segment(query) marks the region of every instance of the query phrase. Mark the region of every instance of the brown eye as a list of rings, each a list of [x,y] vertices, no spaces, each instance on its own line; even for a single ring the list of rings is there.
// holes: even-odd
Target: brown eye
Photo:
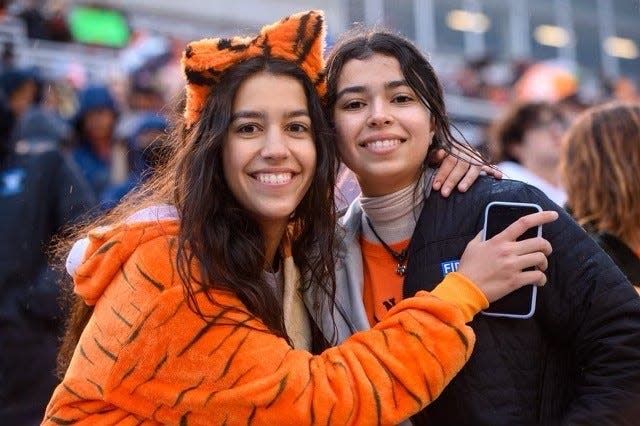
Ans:
[[[405,103],[413,101],[413,99],[411,96],[403,94],[399,95],[398,95],[393,98],[392,102],[397,103]]]
[[[344,104],[343,109],[348,110],[355,110],[360,108],[364,106],[364,103],[360,101],[354,100],[352,101],[350,101]]]
[[[303,133],[308,131],[309,130],[307,126],[303,124],[299,123],[292,123],[287,126],[286,130],[291,132],[298,133]]]
[[[236,130],[237,133],[254,133],[258,131],[259,131],[259,127],[257,125],[253,124],[246,124],[239,126]]]

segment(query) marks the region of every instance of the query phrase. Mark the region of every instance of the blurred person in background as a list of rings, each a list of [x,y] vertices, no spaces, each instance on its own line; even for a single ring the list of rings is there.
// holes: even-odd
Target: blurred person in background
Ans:
[[[82,90],[79,95],[79,104],[77,113],[74,120],[76,135],[75,145],[72,151],[72,156],[97,198],[111,183],[111,168],[112,150],[115,140],[115,130],[119,114],[119,109],[113,96],[108,87],[104,85],[90,85]]]
[[[47,401],[57,382],[55,375],[56,354],[63,321],[58,299],[57,273],[48,264],[46,251],[52,237],[63,227],[91,208],[95,202],[90,190],[71,162],[56,148],[64,131],[50,123],[56,123],[55,117],[48,117],[44,111],[27,111],[16,124],[14,114],[6,104],[2,104],[0,121],[2,129],[0,141],[0,419],[3,425],[36,425],[41,420]],[[18,140],[17,144],[11,141],[10,133]]]
[[[24,113],[32,107],[40,102],[42,93],[42,82],[40,77],[38,71],[32,68],[9,68],[3,72],[0,78],[0,90],[2,91],[8,110],[7,112],[11,115],[13,123],[18,123]],[[7,136],[15,142],[15,135],[11,134]]]
[[[31,108],[25,112],[16,125],[14,133],[17,140],[16,146],[16,150],[20,152],[34,151],[43,151],[61,148],[67,145],[72,137],[72,129],[70,125],[55,113],[46,109],[41,106],[37,106]]]
[[[551,103],[543,102],[523,102],[514,104],[500,117],[491,125],[488,147],[490,158],[504,174],[505,178],[522,181],[539,188],[553,201],[560,206],[564,205],[566,198],[566,193],[560,186],[558,165],[561,139],[565,129],[565,120],[561,111]]]
[[[583,113],[569,129],[562,143],[560,168],[563,184],[567,191],[569,211],[610,256],[640,293],[640,104],[616,101],[592,108]]]
[[[167,120],[162,116],[156,113],[145,113],[138,118],[136,127],[132,130],[132,134],[125,138],[124,142],[127,146],[128,177],[124,182],[111,185],[100,195],[101,208],[108,209],[113,207],[130,191],[136,186],[144,182],[153,169],[162,161],[165,154],[163,138],[168,126]]]

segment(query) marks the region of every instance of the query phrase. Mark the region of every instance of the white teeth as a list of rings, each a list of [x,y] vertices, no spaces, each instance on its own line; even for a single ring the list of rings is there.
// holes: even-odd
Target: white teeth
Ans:
[[[289,182],[292,177],[292,173],[258,173],[254,175],[256,179],[263,183],[268,184],[284,184]]]
[[[388,140],[380,140],[367,143],[366,146],[374,149],[387,148],[400,144],[402,142],[398,139],[390,139]]]

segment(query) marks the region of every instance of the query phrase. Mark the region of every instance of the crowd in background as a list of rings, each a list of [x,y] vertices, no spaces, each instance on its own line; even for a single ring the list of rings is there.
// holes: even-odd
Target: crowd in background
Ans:
[[[168,116],[180,110],[176,100],[176,54],[157,56],[116,81],[86,81],[80,84],[69,75],[54,79],[35,68],[16,67],[13,61],[12,45],[6,44],[3,50],[0,79],[0,230],[0,381],[0,419],[11,414],[28,422],[38,420],[56,382],[53,373],[58,334],[62,326],[57,282],[60,273],[47,266],[47,249],[56,234],[66,226],[116,205],[162,158],[162,143],[167,134]],[[638,187],[640,164],[640,116],[637,112],[640,95],[632,78],[583,82],[576,73],[559,65],[523,60],[506,64],[486,58],[467,61],[462,68],[442,74],[446,93],[485,100],[503,111],[484,125],[485,139],[475,146],[503,170],[507,178],[519,179],[540,187],[553,201],[570,209],[579,202],[576,219],[606,246],[621,243],[626,246],[624,270],[634,285],[640,285],[640,211]],[[580,167],[592,167],[595,173],[579,186],[571,184],[578,173],[569,163],[580,156],[575,146],[589,134],[588,128],[607,102],[622,101],[632,113],[626,114],[621,110],[608,116],[610,131],[592,135],[594,147]],[[17,15],[27,23],[29,37],[68,42],[69,38],[58,12],[26,8]],[[594,186],[606,179],[596,173],[610,169],[614,176],[590,198],[612,204],[594,214],[579,193],[588,181]],[[627,212],[624,218],[606,216],[608,212]],[[352,188],[343,191],[348,199],[356,196]],[[607,250],[613,258],[625,248]],[[563,140],[570,135],[563,155]]]

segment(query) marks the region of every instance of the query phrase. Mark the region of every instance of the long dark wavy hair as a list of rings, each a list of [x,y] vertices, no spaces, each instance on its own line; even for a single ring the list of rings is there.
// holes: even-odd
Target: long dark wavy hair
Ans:
[[[336,167],[336,157],[333,133],[324,115],[321,102],[310,80],[296,63],[278,59],[259,57],[239,63],[228,69],[210,93],[198,123],[187,131],[180,117],[170,139],[172,148],[165,162],[138,191],[127,197],[113,213],[79,229],[58,248],[57,252],[65,257],[73,240],[95,226],[121,221],[134,212],[149,205],[174,204],[179,212],[180,226],[177,241],[177,264],[186,298],[192,310],[202,316],[195,297],[197,292],[204,292],[212,303],[217,303],[208,290],[215,289],[229,290],[235,294],[252,314],[259,318],[275,334],[288,340],[281,308],[273,292],[264,280],[265,242],[256,220],[236,201],[223,175],[222,151],[231,120],[234,97],[242,83],[249,77],[259,72],[292,77],[302,84],[306,95],[316,152],[316,169],[309,189],[290,219],[293,231],[292,254],[303,279],[303,290],[314,287],[329,296],[326,300],[333,301],[335,294],[334,254],[335,208],[333,202]],[[75,295],[58,361],[58,373],[64,375],[75,347],[93,310]]]
[[[331,50],[327,58],[326,72],[328,80],[328,89],[325,101],[327,114],[333,121],[333,109],[337,100],[337,85],[339,77],[345,64],[352,59],[365,60],[376,54],[386,55],[397,59],[404,77],[409,85],[414,91],[422,103],[430,112],[435,124],[433,142],[430,146],[423,165],[423,172],[429,161],[431,154],[436,150],[441,148],[450,154],[459,157],[454,148],[469,155],[474,163],[478,164],[489,165],[487,161],[465,141],[463,137],[459,139],[454,136],[451,130],[452,126],[446,112],[442,86],[431,64],[415,45],[408,39],[387,29],[379,28],[370,28],[359,26],[345,32]],[[456,129],[458,134],[463,135]]]

